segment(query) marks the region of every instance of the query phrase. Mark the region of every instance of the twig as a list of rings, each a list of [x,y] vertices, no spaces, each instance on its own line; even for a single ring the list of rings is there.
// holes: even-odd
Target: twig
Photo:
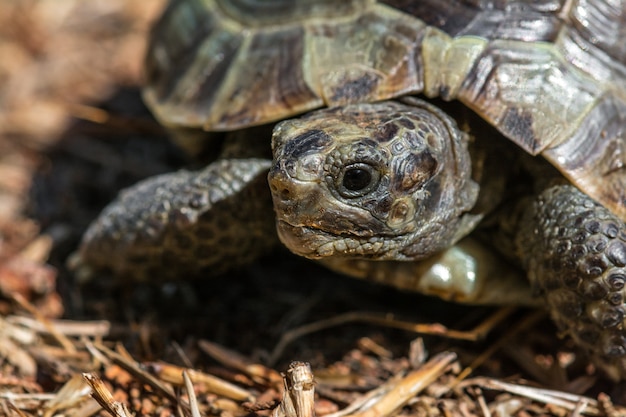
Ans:
[[[312,372],[309,364],[301,362],[292,362],[283,378],[284,389],[282,402],[271,413],[271,417],[314,417],[314,388],[315,386]]]
[[[201,340],[197,343],[202,350],[216,360],[225,365],[243,372],[252,378],[255,382],[263,384],[267,382],[274,384],[282,383],[283,379],[277,371],[260,364],[254,363],[240,354],[209,341],[205,340]]]
[[[537,310],[508,331],[497,341],[483,352],[468,366],[451,382],[450,387],[453,387],[469,376],[473,371],[481,365],[507,342],[512,336],[535,323],[545,316],[545,311]]]
[[[359,406],[355,407],[351,406],[346,409],[339,412],[328,415],[325,417],[383,417],[392,415],[395,411],[405,405],[418,393],[438,379],[445,371],[448,366],[456,359],[456,354],[452,352],[442,352],[434,357],[417,370],[411,372],[401,379],[395,379],[376,389],[376,395],[372,397],[368,395],[368,400],[365,402],[358,400]]]
[[[458,388],[463,388],[469,386],[476,385],[486,389],[503,391],[519,395],[541,403],[555,405],[564,409],[572,412],[579,408],[579,414],[592,415],[601,415],[599,410],[597,401],[587,397],[560,391],[544,389],[509,383],[499,380],[488,378],[478,377],[463,382],[458,385]]]
[[[191,412],[192,417],[200,417],[200,413],[197,400],[195,393],[193,384],[187,372],[183,371],[182,376],[189,400],[189,404]]]
[[[349,312],[298,327],[284,333],[272,352],[269,361],[270,365],[275,363],[289,344],[305,335],[323,330],[328,328],[351,323],[363,323],[399,329],[422,334],[437,335],[453,339],[472,341],[480,340],[496,325],[508,317],[515,310],[512,306],[500,309],[473,329],[468,331],[461,331],[448,328],[440,324],[423,324],[397,320],[391,316],[365,312]]]
[[[93,390],[92,396],[100,405],[104,409],[116,417],[133,417],[133,416],[128,409],[125,404],[115,401],[113,397],[101,379],[95,375],[90,373],[83,373],[84,378]]]
[[[19,293],[11,294],[12,299],[36,318],[68,353],[75,354],[77,350],[73,343],[55,327],[53,323],[45,317],[29,302]]]
[[[115,352],[109,349],[100,343],[95,343],[94,347],[101,351],[102,353],[116,364],[148,385],[162,393],[174,403],[179,403],[180,399],[175,394],[170,386],[166,385],[147,372],[143,370],[133,361],[128,359],[122,355]]]
[[[154,363],[148,365],[153,372],[162,380],[176,385],[182,385],[184,382],[184,374],[194,383],[200,383],[204,384],[207,391],[237,401],[255,401],[254,396],[248,391],[238,386],[212,375],[208,374],[188,368],[183,368],[173,365],[165,363]]]

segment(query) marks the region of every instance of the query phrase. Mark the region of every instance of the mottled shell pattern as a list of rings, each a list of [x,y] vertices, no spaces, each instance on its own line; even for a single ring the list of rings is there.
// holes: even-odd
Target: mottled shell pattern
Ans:
[[[230,130],[284,119],[319,107],[385,100],[412,94],[462,101],[528,153],[545,157],[581,189],[626,220],[626,0],[412,0],[174,0],[155,28],[147,59],[147,86],[144,98],[165,125],[201,127],[207,130]]]

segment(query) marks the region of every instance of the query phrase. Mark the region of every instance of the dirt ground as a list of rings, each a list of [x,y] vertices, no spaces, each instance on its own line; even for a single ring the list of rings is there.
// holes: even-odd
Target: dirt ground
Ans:
[[[185,155],[169,143],[166,131],[154,121],[141,102],[142,60],[149,29],[164,5],[164,0],[3,0],[0,4],[0,288],[0,415],[23,416],[151,415],[218,416],[268,415],[282,399],[282,377],[292,360],[310,362],[315,376],[315,411],[318,415],[491,416],[626,416],[626,384],[614,382],[593,366],[569,341],[559,339],[556,330],[543,313],[528,310],[461,306],[333,275],[322,268],[280,251],[240,271],[214,280],[157,284],[120,283],[104,275],[86,281],[67,266],[87,225],[118,190],[148,176],[170,171],[189,163]],[[183,370],[191,382],[185,385]]]

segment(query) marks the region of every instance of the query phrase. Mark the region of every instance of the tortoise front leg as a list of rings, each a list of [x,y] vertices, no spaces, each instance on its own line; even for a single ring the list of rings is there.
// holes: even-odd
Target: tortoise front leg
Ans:
[[[626,225],[611,212],[571,185],[557,185],[547,189],[532,203],[522,219],[516,242],[517,248],[534,290],[545,297],[552,316],[558,327],[589,352],[611,376],[617,379],[626,376],[625,284],[626,280]]]
[[[82,270],[109,269],[119,278],[138,280],[172,279],[215,275],[250,261],[267,251],[278,243],[270,194],[266,176],[271,160],[251,158],[247,159],[222,159],[197,172],[183,170],[147,179],[121,192],[117,199],[104,210],[84,235],[79,254],[78,265]]]

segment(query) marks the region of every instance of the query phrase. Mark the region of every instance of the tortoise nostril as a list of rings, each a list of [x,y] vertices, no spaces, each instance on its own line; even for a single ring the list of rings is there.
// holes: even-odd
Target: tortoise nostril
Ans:
[[[274,197],[284,202],[289,201],[292,197],[292,191],[290,185],[290,180],[289,176],[279,169],[273,169],[269,175],[269,182],[271,191]]]
[[[288,186],[282,181],[270,181],[270,187],[271,191],[275,198],[277,198],[282,201],[287,201],[291,199],[291,192]]]

